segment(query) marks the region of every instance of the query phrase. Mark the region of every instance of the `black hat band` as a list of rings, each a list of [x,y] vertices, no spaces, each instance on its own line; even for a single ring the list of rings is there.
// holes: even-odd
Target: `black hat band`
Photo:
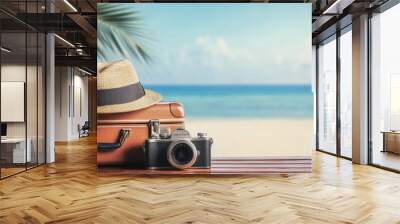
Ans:
[[[145,91],[143,87],[140,82],[134,84],[118,88],[109,89],[97,90],[97,105],[99,106],[103,106],[129,103],[139,99],[145,95]]]

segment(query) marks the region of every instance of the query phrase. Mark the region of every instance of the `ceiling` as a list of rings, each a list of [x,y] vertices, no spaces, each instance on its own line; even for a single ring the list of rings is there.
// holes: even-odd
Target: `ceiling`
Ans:
[[[28,58],[33,58],[30,52],[34,52],[37,48],[31,44],[29,44],[30,38],[29,32],[37,33],[52,32],[56,33],[55,43],[56,65],[71,65],[80,67],[95,74],[96,66],[96,8],[97,0],[47,0],[47,5],[45,0],[0,0],[0,23],[2,32],[3,46],[13,50],[6,55],[10,60],[13,58],[17,59],[27,55],[25,51],[25,46],[27,46]],[[25,32],[28,31],[27,37],[28,45],[25,44]],[[51,10],[52,13],[47,13]]]
[[[55,38],[56,50],[56,61],[57,65],[70,65],[79,66],[93,72],[96,70],[96,31],[97,27],[96,14],[96,4],[99,2],[161,2],[224,2],[243,3],[247,2],[260,3],[266,2],[273,3],[312,3],[312,29],[313,43],[315,44],[335,33],[338,28],[351,24],[352,17],[364,12],[376,8],[389,0],[204,0],[206,1],[190,0],[181,1],[179,0],[126,0],[47,0],[47,5],[45,0],[0,0],[0,19],[2,32],[9,33],[3,38],[7,38],[15,42],[11,47],[18,49],[19,45],[23,46],[17,32],[25,32],[26,28],[33,31],[46,32],[54,32],[59,36]],[[51,8],[53,13],[48,13]]]

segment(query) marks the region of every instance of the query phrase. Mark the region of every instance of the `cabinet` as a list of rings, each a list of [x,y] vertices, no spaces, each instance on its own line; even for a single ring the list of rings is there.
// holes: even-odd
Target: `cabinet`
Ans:
[[[390,152],[398,154],[400,154],[400,132],[382,132],[383,134],[383,152]]]

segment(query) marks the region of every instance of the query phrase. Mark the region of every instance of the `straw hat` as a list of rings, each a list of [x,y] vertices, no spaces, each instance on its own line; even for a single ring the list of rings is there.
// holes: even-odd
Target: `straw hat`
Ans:
[[[102,114],[115,113],[119,113],[133,111],[145,108],[160,102],[161,98],[160,94],[150,90],[144,89],[140,82],[137,74],[131,63],[125,60],[120,60],[107,63],[98,63],[97,68],[97,113]]]

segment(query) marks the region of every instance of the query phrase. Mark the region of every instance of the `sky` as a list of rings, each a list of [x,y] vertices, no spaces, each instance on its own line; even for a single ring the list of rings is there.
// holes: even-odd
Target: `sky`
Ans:
[[[133,10],[138,11],[141,18],[141,25],[146,36],[151,38],[146,43],[146,49],[152,59],[150,63],[146,64],[135,58],[131,59],[142,82],[146,84],[311,84],[311,4],[246,4],[126,4]]]

